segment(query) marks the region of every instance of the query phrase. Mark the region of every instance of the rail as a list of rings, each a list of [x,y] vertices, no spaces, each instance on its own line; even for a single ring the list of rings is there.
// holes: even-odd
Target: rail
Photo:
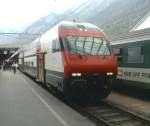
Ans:
[[[130,111],[126,110],[125,109],[113,104],[105,102],[101,102],[101,103],[90,105],[73,105],[72,107],[79,112],[85,116],[86,116],[92,120],[96,121],[97,124],[103,124],[107,126],[150,126],[150,119],[147,118]]]

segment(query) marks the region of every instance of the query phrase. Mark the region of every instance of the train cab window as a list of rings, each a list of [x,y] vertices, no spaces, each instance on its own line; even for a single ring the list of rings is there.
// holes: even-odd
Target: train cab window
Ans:
[[[86,43],[84,47],[85,51],[85,52],[90,53],[92,45],[93,39],[93,37],[86,37],[86,42],[85,40]]]
[[[52,53],[53,53],[61,51],[59,39],[56,39],[52,41]]]
[[[113,49],[115,54],[117,57],[117,61],[119,62],[123,62],[123,48],[117,48]]]
[[[110,51],[110,47],[105,40],[100,40],[96,38],[94,38],[95,43],[98,43],[95,45],[99,48],[96,49],[99,55],[110,55],[111,53]],[[99,43],[101,44],[98,44]]]
[[[77,50],[81,51],[79,50],[83,50],[83,45],[85,44],[81,41],[84,41],[85,38],[83,37],[78,37],[76,41],[75,45],[77,48]]]
[[[68,49],[72,54],[79,55],[110,55],[111,53],[109,46],[109,43],[104,40],[103,38],[90,36],[67,36],[65,40],[66,44],[68,45]]]
[[[143,63],[144,61],[144,50],[143,46],[135,46],[133,47],[128,47],[128,63]]]

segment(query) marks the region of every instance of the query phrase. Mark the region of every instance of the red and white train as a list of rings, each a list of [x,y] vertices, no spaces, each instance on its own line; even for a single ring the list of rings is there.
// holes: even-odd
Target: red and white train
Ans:
[[[35,78],[39,81],[43,82],[43,85],[47,86],[51,86],[58,91],[62,92],[66,96],[71,96],[75,91],[78,96],[80,86],[85,89],[83,90],[89,93],[87,94],[98,98],[106,98],[110,94],[111,90],[111,81],[116,77],[117,69],[117,65],[114,53],[113,53],[106,35],[101,29],[94,25],[89,23],[83,23],[67,21],[63,21],[54,27],[44,34],[39,38],[30,44],[23,47],[19,55],[19,65],[21,70]]]

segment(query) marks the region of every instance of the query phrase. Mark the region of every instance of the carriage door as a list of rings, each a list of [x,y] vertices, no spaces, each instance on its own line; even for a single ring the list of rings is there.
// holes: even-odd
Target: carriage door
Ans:
[[[46,81],[45,80],[44,78],[45,74],[45,64],[44,66],[45,62],[45,58],[44,53],[41,53],[37,55],[37,67],[38,65],[37,70],[37,79],[42,82]]]

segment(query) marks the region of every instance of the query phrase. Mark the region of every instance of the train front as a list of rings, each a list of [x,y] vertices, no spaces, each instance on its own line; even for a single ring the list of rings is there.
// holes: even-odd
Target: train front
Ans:
[[[117,65],[116,61],[115,56],[112,51],[109,43],[104,32],[101,31],[97,26],[87,23],[76,23],[72,22],[74,23],[65,24],[60,26],[59,29],[59,33],[61,40],[62,51],[64,66],[64,72],[65,84],[64,88],[65,92],[67,89],[67,95],[70,95],[70,93],[77,95],[82,92],[88,96],[100,99],[106,98],[111,92],[112,87],[111,84],[112,78],[113,80],[116,76],[117,70]]]

